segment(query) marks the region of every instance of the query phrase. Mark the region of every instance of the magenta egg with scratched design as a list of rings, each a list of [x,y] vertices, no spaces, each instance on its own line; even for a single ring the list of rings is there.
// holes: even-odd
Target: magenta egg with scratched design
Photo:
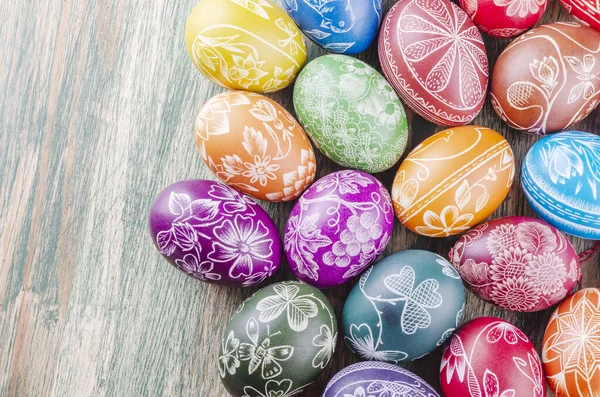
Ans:
[[[540,357],[530,339],[518,328],[512,324],[500,319],[491,317],[482,317],[469,321],[458,328],[447,343],[442,355],[440,370],[440,381],[444,397],[546,397],[546,385]]]
[[[179,270],[192,277],[202,281],[231,286],[249,286],[258,284],[275,273],[279,266],[281,258],[281,243],[276,225],[265,211],[250,198],[223,184],[207,180],[187,180],[172,184],[159,193],[152,205],[149,216],[149,227],[152,238],[157,248],[166,260]]]
[[[390,195],[383,185],[371,175],[360,171],[346,170],[330,174],[320,179],[305,191],[292,210],[285,231],[285,253],[292,272],[299,279],[319,288],[327,288],[341,284],[358,275],[377,259],[388,243],[392,233],[394,216]]]

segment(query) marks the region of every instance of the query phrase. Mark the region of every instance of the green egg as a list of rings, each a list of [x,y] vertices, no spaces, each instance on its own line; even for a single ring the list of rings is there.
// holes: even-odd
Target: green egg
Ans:
[[[244,302],[229,323],[222,338],[218,361],[220,376],[225,387],[233,397],[251,396],[280,396],[296,395],[316,379],[330,361],[334,352],[337,336],[337,323],[334,311],[327,299],[318,289],[303,283],[290,281],[273,284],[260,290]]]
[[[342,55],[325,55],[311,61],[301,72],[296,82],[294,90],[294,107],[299,120],[317,148],[334,162],[346,167],[373,173],[385,171],[397,163],[406,148],[408,127],[404,109],[397,95],[385,78],[369,65],[357,59]]]

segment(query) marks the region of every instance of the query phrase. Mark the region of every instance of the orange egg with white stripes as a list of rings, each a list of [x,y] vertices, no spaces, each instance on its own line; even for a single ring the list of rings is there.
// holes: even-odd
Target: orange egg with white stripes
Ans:
[[[464,126],[444,130],[430,137],[416,147],[400,165],[393,184],[392,195],[395,212],[399,220],[409,229],[421,235],[432,237],[445,237],[461,233],[484,220],[493,213],[506,197],[514,180],[515,164],[512,149],[502,135],[488,128],[475,126]]]

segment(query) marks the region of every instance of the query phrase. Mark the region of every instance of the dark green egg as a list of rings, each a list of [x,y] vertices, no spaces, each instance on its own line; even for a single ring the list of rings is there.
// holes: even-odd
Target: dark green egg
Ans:
[[[298,393],[306,386],[314,381],[328,364],[334,351],[337,337],[337,323],[334,311],[326,297],[316,288],[300,282],[290,281],[273,284],[261,289],[242,304],[227,326],[221,341],[218,363],[221,379],[226,389],[233,397],[252,396],[286,396]]]
[[[443,344],[446,339],[451,335],[461,319],[465,298],[464,289],[459,275],[447,260],[434,253],[418,250],[408,250],[386,257],[364,273],[349,295],[345,303],[342,316],[342,324],[346,345],[363,359],[396,363],[413,360],[424,356]]]

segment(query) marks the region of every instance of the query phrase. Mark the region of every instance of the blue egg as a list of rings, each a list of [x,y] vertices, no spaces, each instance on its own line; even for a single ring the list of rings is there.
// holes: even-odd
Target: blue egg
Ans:
[[[523,164],[521,180],[523,189],[530,204],[541,218],[566,233],[586,239],[600,240],[600,137],[591,133],[573,131],[560,133],[543,138],[532,147],[526,156]]]
[[[343,308],[342,319],[345,344],[362,359],[397,363],[414,360],[426,355],[444,343],[461,321],[465,299],[464,289],[460,276],[447,260],[436,254],[427,251],[415,250],[408,250],[386,257],[364,273],[349,295]]]
[[[364,51],[370,46],[378,31],[382,15],[382,0],[281,0],[283,7],[306,35],[321,47],[333,53],[356,54]]]

